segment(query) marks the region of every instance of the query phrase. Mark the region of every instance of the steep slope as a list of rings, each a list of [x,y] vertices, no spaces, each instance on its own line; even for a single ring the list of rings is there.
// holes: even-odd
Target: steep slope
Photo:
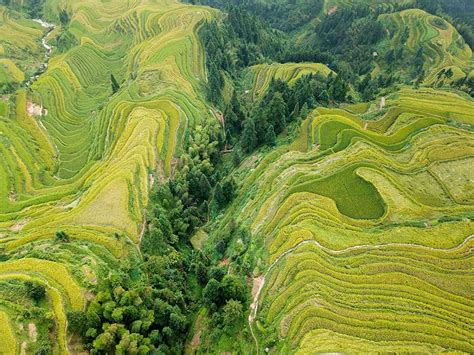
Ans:
[[[472,100],[446,91],[404,89],[389,96],[383,109],[373,102],[364,114],[356,115],[341,109],[316,109],[302,125],[301,136],[294,143],[248,159],[235,174],[236,181],[240,181],[240,193],[221,220],[218,228],[234,222],[249,226],[253,238],[245,258],[257,258],[254,283],[254,301],[249,320],[256,335],[259,350],[269,347],[272,351],[298,353],[357,351],[367,352],[406,351],[436,352],[446,350],[471,352],[474,328],[472,310],[473,261],[472,248],[474,201],[472,194],[473,122],[474,105]],[[232,260],[240,256],[226,255]]]
[[[306,75],[321,75],[322,77],[326,77],[331,73],[333,73],[328,67],[323,64],[317,63],[273,63],[271,64],[260,64],[252,66],[248,69],[244,80],[248,85],[248,95],[254,100],[262,97],[266,92],[272,79],[281,80],[285,81],[291,86],[295,84],[297,80]]]
[[[50,61],[47,71],[34,82],[29,90],[22,88],[12,97],[10,113],[0,120],[0,149],[4,158],[0,163],[0,244],[3,251],[0,267],[0,309],[11,323],[23,323],[25,327],[14,326],[19,347],[23,341],[32,352],[36,345],[27,335],[26,322],[44,323],[44,316],[25,316],[24,310],[31,306],[16,285],[18,280],[39,283],[46,288],[58,340],[55,351],[67,353],[66,325],[65,314],[67,310],[81,310],[109,269],[117,268],[120,258],[127,256],[132,263],[142,231],[143,215],[154,176],[168,176],[188,131],[200,123],[213,119],[199,89],[206,79],[202,50],[196,34],[201,22],[214,16],[212,10],[184,5],[174,1],[108,1],[89,0],[80,2],[66,1],[47,1],[51,17],[65,6],[72,16],[68,30],[79,44],[61,54],[56,51]],[[14,28],[26,23],[8,16],[8,11],[2,8],[3,21]],[[34,42],[43,32],[40,26],[32,25],[31,31],[20,31],[26,35],[31,34]],[[115,93],[111,92],[111,74],[120,82],[120,89]],[[48,327],[38,326],[39,338],[48,339]],[[6,41],[21,40],[5,33]],[[62,237],[70,239],[69,243],[60,242]]]
[[[431,15],[419,9],[411,9],[390,14],[384,14],[379,17],[379,21],[383,24],[389,34],[389,44],[380,44],[380,55],[390,52],[391,58],[385,65],[385,71],[389,70],[388,65],[396,63],[397,71],[411,75],[403,68],[427,72],[425,83],[432,85],[442,81],[449,83],[463,78],[473,70],[472,50],[451,24],[439,17]],[[413,62],[418,62],[422,65],[418,68],[413,66]]]

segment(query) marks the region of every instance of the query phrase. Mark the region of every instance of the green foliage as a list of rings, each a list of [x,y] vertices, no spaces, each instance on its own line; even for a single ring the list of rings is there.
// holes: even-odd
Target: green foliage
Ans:
[[[115,77],[112,73],[110,76],[111,81],[112,93],[115,94],[120,88],[120,86]]]
[[[226,274],[222,280],[221,284],[221,288],[223,299],[223,301],[236,300],[241,302],[245,304],[248,299],[247,291],[248,292],[247,286],[244,279],[238,275],[232,274]]]
[[[67,28],[62,30],[60,34],[56,37],[56,44],[57,50],[61,53],[67,52],[69,50],[74,47],[79,43],[72,33],[71,33]]]
[[[236,324],[238,324],[241,322],[243,315],[243,307],[241,302],[232,299],[228,301],[227,302],[226,304],[223,308],[223,317],[224,323],[227,327],[231,327]]]
[[[220,282],[213,278],[211,278],[208,282],[203,291],[203,300],[207,305],[217,304],[221,303],[220,290],[220,286],[221,288]]]
[[[182,341],[179,337],[186,329],[187,321],[181,310],[177,305],[173,306],[162,298],[163,293],[156,289],[140,286],[131,288],[118,286],[112,292],[106,291],[99,293],[94,301],[89,305],[87,313],[87,330],[85,335],[89,340],[94,351],[125,353],[135,352],[142,353],[148,353],[166,344],[167,348],[180,349]]]
[[[69,24],[70,20],[70,16],[66,9],[61,9],[61,10],[59,13],[59,19],[62,27],[67,27]]]
[[[1,95],[10,94],[14,93],[18,88],[18,84],[13,82],[3,82],[1,83],[0,84],[0,93]]]
[[[87,329],[87,320],[86,315],[84,311],[68,311],[67,313],[68,331],[72,333],[83,334]]]
[[[259,102],[255,103],[249,118],[247,118],[244,124],[244,128],[240,136],[240,143],[245,153],[250,153],[263,144],[274,145],[276,137],[283,132],[291,122],[300,118],[305,118],[310,109],[318,105],[324,105],[330,102],[343,102],[347,100],[348,96],[349,86],[348,82],[342,74],[336,76],[331,75],[327,78],[317,75],[310,74],[305,75],[298,79],[294,85],[290,87],[287,83],[281,80],[272,79],[266,93]]]
[[[385,31],[383,25],[377,21],[378,11],[372,11],[367,5],[354,5],[356,6],[338,8],[337,11],[329,16],[325,16],[322,21],[316,24],[305,41],[305,45],[314,51],[318,51],[334,59],[348,63],[353,71],[359,74],[366,74],[372,69],[373,53],[376,49],[375,45],[381,41],[385,35]]]
[[[210,102],[220,107],[224,106],[222,96],[225,80],[224,71],[231,77],[235,77],[239,70],[266,58],[275,58],[279,56],[283,47],[283,42],[280,36],[266,25],[258,18],[238,6],[229,6],[227,20],[222,23],[215,21],[207,22],[200,27],[199,36],[203,44],[206,55],[206,64],[208,77],[207,88],[207,97]],[[234,95],[230,103],[232,112],[236,117],[231,117],[229,128],[236,133],[241,129],[243,114],[239,107],[238,98]]]
[[[193,0],[193,3],[203,4],[224,9],[234,6],[238,6],[247,11],[270,23],[272,27],[285,31],[294,31],[304,26],[318,15],[322,9],[324,4],[324,0],[311,0],[295,1],[285,0],[281,1],[255,0],[244,1],[238,0]],[[246,29],[241,29],[242,33]]]
[[[27,294],[30,298],[37,302],[41,301],[46,295],[46,291],[44,286],[38,283],[29,281],[25,281],[25,283]]]
[[[57,231],[55,235],[55,240],[58,242],[63,242],[63,243],[71,241],[68,235],[68,234],[63,231]]]
[[[241,144],[245,152],[248,153],[252,152],[258,145],[258,141],[256,129],[255,120],[252,118],[246,120],[242,134],[241,139]]]
[[[31,18],[40,18],[43,16],[43,12],[44,0],[25,0],[21,1],[13,0],[1,0],[0,5],[4,5],[12,8],[17,11],[23,12]]]

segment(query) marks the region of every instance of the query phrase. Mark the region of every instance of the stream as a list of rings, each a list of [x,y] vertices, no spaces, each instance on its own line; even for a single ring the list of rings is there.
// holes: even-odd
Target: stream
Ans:
[[[45,33],[41,39],[42,45],[46,50],[44,57],[44,62],[41,63],[39,68],[36,73],[31,76],[26,83],[26,86],[30,86],[33,82],[37,80],[41,74],[45,72],[48,66],[48,62],[51,54],[53,50],[52,46],[48,44],[47,39],[48,35],[55,29],[55,25],[46,22],[41,19],[33,19],[34,22],[39,23],[42,27],[47,29],[46,33]]]

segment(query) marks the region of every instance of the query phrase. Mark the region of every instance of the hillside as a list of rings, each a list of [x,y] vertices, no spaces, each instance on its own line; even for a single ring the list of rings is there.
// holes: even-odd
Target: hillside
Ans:
[[[378,53],[385,53],[385,63],[381,62],[375,70],[392,70],[387,68],[391,65],[396,65],[399,72],[404,72],[403,68],[410,68],[410,63],[403,60],[408,60],[415,63],[419,71],[427,73],[425,80],[429,83],[435,85],[441,81],[456,82],[472,72],[472,50],[452,25],[440,18],[429,14],[421,10],[412,9],[387,15],[380,15],[379,20],[389,32],[388,44],[380,43]],[[400,53],[399,48],[406,48],[410,53]]]
[[[374,353],[473,353],[474,332],[474,238],[474,67],[470,8],[465,1],[300,0],[296,1],[147,0],[0,0],[0,354],[251,354]]]
[[[375,102],[366,114],[356,115],[346,110],[317,108],[303,125],[301,136],[293,144],[250,158],[235,173],[241,183],[240,194],[223,217],[219,228],[233,220],[249,226],[252,235],[261,240],[260,251],[249,249],[247,253],[262,253],[262,263],[254,273],[254,307],[250,315],[260,349],[276,346],[279,352],[388,351],[438,352],[448,349],[471,353],[470,333],[465,327],[471,323],[473,305],[470,290],[473,280],[467,271],[473,267],[470,246],[472,242],[473,197],[469,182],[473,134],[461,127],[472,127],[473,101],[446,92],[429,90],[404,90],[387,98],[387,106],[381,112]],[[301,146],[307,139],[310,144],[306,150]]]
[[[17,348],[25,345],[33,352],[42,341],[47,341],[49,324],[53,321],[57,342],[53,351],[64,353],[68,347],[65,313],[70,310],[83,310],[94,289],[104,281],[109,270],[116,268],[120,258],[136,259],[138,244],[143,233],[144,210],[149,200],[148,196],[154,180],[168,176],[173,168],[175,154],[179,152],[186,137],[185,130],[204,124],[210,117],[199,90],[199,81],[205,80],[203,56],[196,34],[200,22],[214,12],[167,1],[159,3],[139,1],[128,4],[118,1],[103,6],[99,0],[68,4],[70,23],[59,31],[69,31],[77,44],[62,53],[55,50],[45,73],[35,80],[30,89],[20,88],[8,101],[0,122],[2,159],[0,166],[0,234],[4,259],[0,265],[2,316],[15,324]],[[2,7],[3,25],[12,28],[2,34],[10,33],[15,50],[22,50],[21,44],[36,49],[31,54],[31,61],[41,62],[43,56],[42,49],[36,43],[43,32],[40,26]],[[24,312],[33,305],[24,296],[18,281],[31,281],[45,286],[50,304],[41,303],[33,314]],[[31,74],[28,63],[6,46],[11,42],[2,42],[5,53],[12,59],[3,59],[12,75],[18,75],[18,81]],[[31,341],[28,331],[30,325],[37,328],[36,344]],[[119,81],[120,87],[115,93],[111,89],[111,74]],[[61,232],[68,236],[69,243],[60,243]],[[51,1],[50,6],[58,12],[57,4]],[[22,36],[15,36],[16,29]]]

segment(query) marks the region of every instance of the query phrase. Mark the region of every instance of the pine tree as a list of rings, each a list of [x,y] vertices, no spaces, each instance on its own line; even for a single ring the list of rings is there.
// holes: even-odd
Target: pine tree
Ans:
[[[111,85],[113,94],[115,94],[120,88],[120,86],[113,74],[111,74]]]
[[[265,143],[271,146],[275,145],[276,136],[272,125],[268,125],[267,131],[265,135]]]
[[[250,153],[251,152],[256,148],[258,143],[254,120],[251,118],[246,121],[244,127],[242,134],[241,141],[242,146],[246,153]]]
[[[295,105],[293,110],[290,116],[292,120],[294,120],[298,118],[300,114],[300,107],[299,102],[296,102],[296,105]]]
[[[243,111],[239,100],[235,91],[234,90],[230,103],[232,110],[236,116],[238,121],[235,122],[234,128],[237,133],[240,133],[243,124],[246,118],[246,116]]]
[[[329,94],[332,99],[337,102],[342,102],[346,100],[346,98],[348,90],[348,86],[347,82],[343,79],[342,75],[337,75],[335,79],[330,83]]]
[[[59,19],[62,26],[62,27],[66,27],[69,23],[70,22],[70,18],[68,12],[64,9],[62,9],[59,14]]]
[[[286,125],[287,107],[282,95],[280,92],[276,92],[270,102],[267,108],[266,112],[266,116],[269,122],[273,127],[275,134],[278,134],[282,132]],[[264,131],[266,132],[268,128]]]
[[[218,208],[225,206],[226,202],[226,198],[223,192],[222,187],[220,181],[216,186],[214,196],[214,198]]]

